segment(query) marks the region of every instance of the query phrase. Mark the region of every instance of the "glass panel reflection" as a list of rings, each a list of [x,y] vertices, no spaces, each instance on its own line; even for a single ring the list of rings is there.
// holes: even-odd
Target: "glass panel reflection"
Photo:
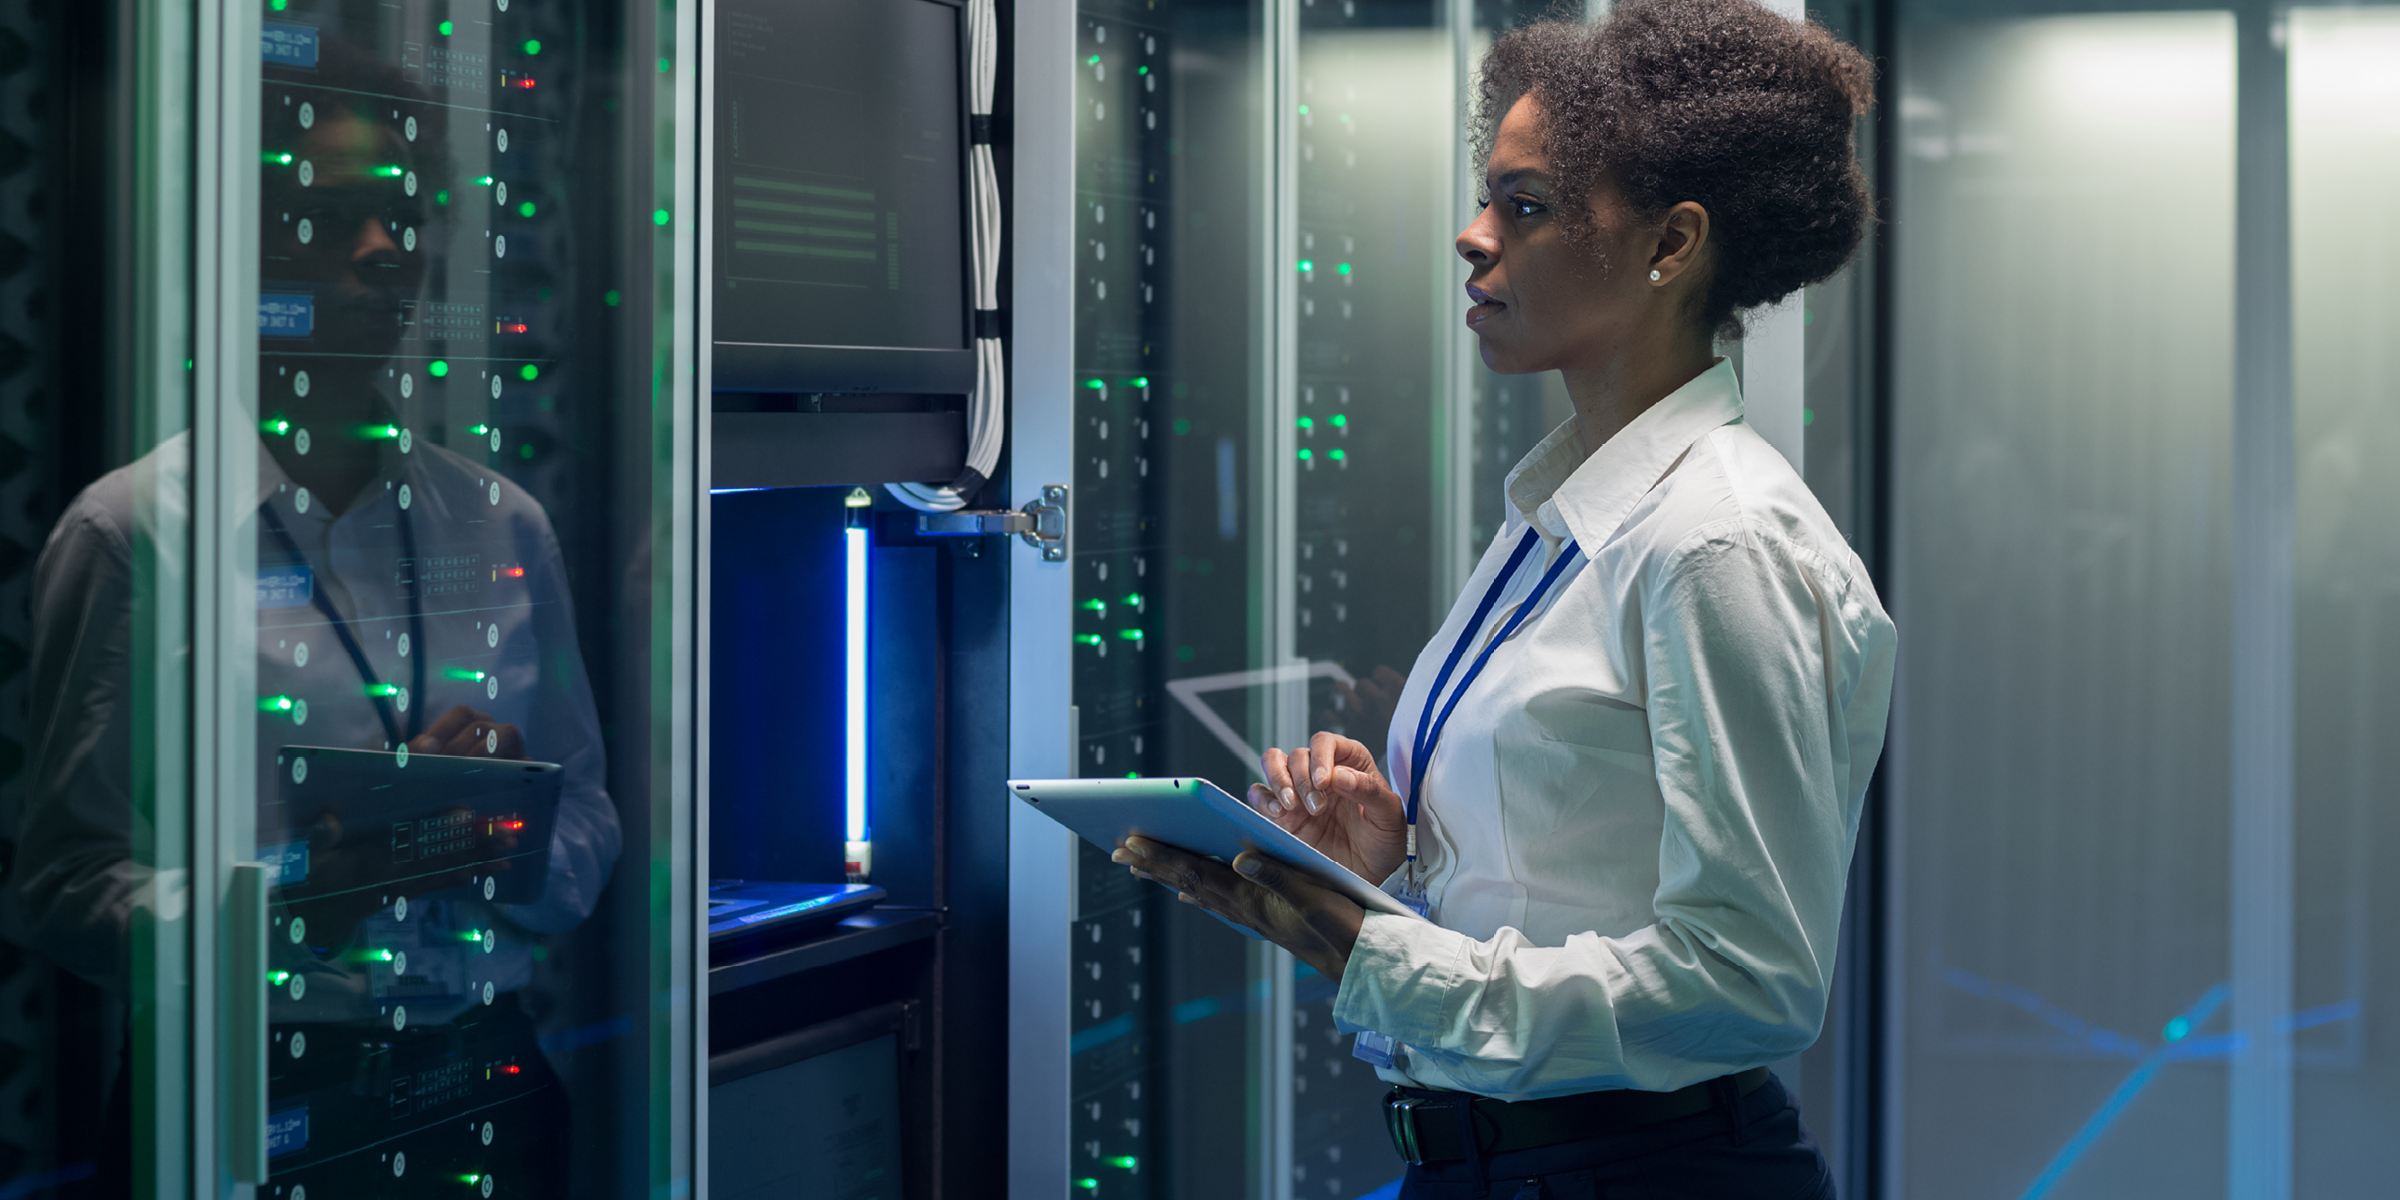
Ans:
[[[255,765],[258,855],[269,867],[269,1196],[392,1195],[455,1187],[470,1195],[623,1194],[643,1185],[651,1117],[644,1042],[651,947],[639,873],[610,886],[649,828],[649,699],[636,686],[652,638],[650,516],[646,394],[625,395],[610,347],[631,286],[622,231],[649,224],[620,188],[626,165],[608,40],[576,9],[518,2],[476,12],[279,0],[267,22],[261,112]],[[603,687],[615,684],[617,720],[604,724]]]
[[[1892,848],[1892,965],[1907,1011],[1891,1097],[1903,1195],[1974,1197],[2206,1194],[2224,1191],[2222,1156],[2191,1152],[2191,1131],[2224,1129],[2225,1072],[2200,1052],[2227,1029],[2229,486],[2232,405],[2234,20],[2222,12],[1957,20],[1923,5],[1903,7],[1898,118],[1892,492],[1895,617],[1907,638],[1893,748],[1883,767],[1898,825]],[[2139,216],[2062,259],[2058,233],[2103,210]]]
[[[1240,763],[1169,697],[1170,680],[1245,670],[1257,661],[1248,584],[1257,531],[1250,498],[1254,345],[1253,200],[1257,179],[1258,6],[1238,0],[1085,0],[1077,6],[1076,121],[1072,694],[1079,713],[1078,775],[1237,775]],[[1252,1059],[1244,1053],[1255,1017],[1245,940],[1110,864],[1102,851],[1079,846],[1071,1021],[1069,1173],[1081,1198],[1242,1196],[1255,1145]]]
[[[1295,346],[1292,645],[1298,659],[1340,669],[1313,682],[1306,711],[1284,737],[1331,729],[1383,753],[1404,679],[1451,599],[1440,558],[1453,497],[1430,485],[1439,428],[1450,411],[1436,347],[1458,340],[1464,265],[1451,251],[1459,122],[1451,104],[1452,48],[1443,4],[1318,0],[1299,9],[1294,213],[1297,287],[1289,322]],[[1297,965],[1292,1032],[1293,1196],[1333,1198],[1361,1195],[1399,1176],[1380,1116],[1384,1085],[1332,1022],[1336,985]]]
[[[2400,179],[2400,7],[2294,8],[2289,17],[2294,362],[2296,635],[2295,920],[2293,1195],[2312,1197],[2371,1194],[2382,1174],[2355,1123],[2390,1109],[2375,1081],[2392,1053],[2369,1035],[2370,1022],[2389,1019],[2396,953],[2391,922],[2377,920],[2379,865],[2393,853],[2394,832],[2376,813],[2400,767],[2400,748],[2386,732],[2400,722],[2400,692],[2387,665],[2400,659],[2400,537],[2386,515],[2391,465],[2400,459],[2400,352],[2387,332],[2400,326],[2400,239],[2386,221],[2361,218],[2360,198],[2392,195]]]

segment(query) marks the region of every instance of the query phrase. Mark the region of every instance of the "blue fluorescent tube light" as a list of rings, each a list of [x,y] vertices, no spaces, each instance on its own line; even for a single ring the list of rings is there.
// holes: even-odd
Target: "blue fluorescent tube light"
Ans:
[[[867,637],[868,529],[856,526],[845,529],[846,571],[846,837],[852,844],[867,841]]]

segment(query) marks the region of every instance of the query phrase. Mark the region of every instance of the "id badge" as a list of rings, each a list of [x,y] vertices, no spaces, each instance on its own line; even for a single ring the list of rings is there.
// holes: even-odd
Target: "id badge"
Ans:
[[[1353,1057],[1380,1069],[1395,1068],[1398,1059],[1399,1045],[1396,1039],[1380,1033],[1361,1030],[1354,1037]],[[1411,886],[1396,898],[1420,917],[1429,916],[1429,902],[1422,892]]]

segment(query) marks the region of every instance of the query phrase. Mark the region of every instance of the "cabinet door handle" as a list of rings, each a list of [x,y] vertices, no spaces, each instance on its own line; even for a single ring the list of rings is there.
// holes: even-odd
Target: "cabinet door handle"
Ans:
[[[259,863],[236,863],[232,868],[224,931],[230,987],[227,1011],[230,1094],[227,1128],[231,1173],[236,1183],[264,1184],[267,1174],[268,892],[266,867]]]

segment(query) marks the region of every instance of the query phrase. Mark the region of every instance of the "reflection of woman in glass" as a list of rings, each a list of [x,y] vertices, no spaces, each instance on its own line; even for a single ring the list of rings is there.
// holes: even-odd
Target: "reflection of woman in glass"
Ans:
[[[1852,123],[1869,98],[1867,63],[1820,28],[1788,21],[1747,0],[1629,0],[1598,25],[1540,24],[1502,37],[1485,61],[1477,112],[1488,205],[1457,240],[1484,362],[1505,374],[1560,370],[1577,413],[1526,456],[1506,480],[1511,515],[1400,694],[1384,775],[1366,744],[1322,732],[1306,748],[1270,752],[1250,802],[1431,920],[1370,913],[1253,852],[1226,866],[1134,838],[1116,860],[1273,939],[1340,986],[1334,1013],[1393,1088],[1384,1116],[1410,1166],[1402,1196],[1825,1197],[1831,1179],[1770,1064],[1810,1045],[1824,1016],[1847,868],[1864,790],[1885,735],[1895,636],[1862,565],[1794,470],[1743,421],[1738,381],[1711,344],[1739,310],[1772,302],[1844,265],[1872,209],[1854,156]]]
[[[541,937],[574,928],[591,914],[621,846],[617,817],[606,793],[596,709],[581,663],[559,547],[540,504],[481,460],[486,435],[473,433],[471,458],[436,444],[402,417],[409,398],[443,386],[498,390],[481,351],[463,347],[442,377],[397,356],[447,214],[465,206],[438,148],[448,113],[413,96],[394,73],[327,41],[323,68],[345,88],[267,86],[262,204],[261,435],[255,494],[259,560],[256,759],[260,852],[280,874],[270,936],[273,1104],[311,1115],[277,1134],[277,1174],[344,1139],[353,1116],[389,1133],[437,1112],[455,1088],[436,1087],[462,1055],[547,1095],[489,1152],[510,1161],[556,1160],[565,1124],[521,996],[537,976]],[[187,436],[94,483],[72,505],[45,549],[35,591],[35,686],[51,706],[33,750],[33,791],[10,884],[27,940],[61,965],[123,996],[130,909],[180,903],[181,882],[155,879],[131,854],[130,660],[134,646],[130,546],[186,519],[157,506],[183,503],[193,475]],[[281,788],[293,746],[558,763],[563,784],[548,852],[521,861],[545,876],[521,904],[493,902],[488,859],[518,848],[503,830],[440,857],[395,866],[393,828],[345,828],[336,804],[290,811]],[[371,1155],[352,1166],[392,1173]]]

